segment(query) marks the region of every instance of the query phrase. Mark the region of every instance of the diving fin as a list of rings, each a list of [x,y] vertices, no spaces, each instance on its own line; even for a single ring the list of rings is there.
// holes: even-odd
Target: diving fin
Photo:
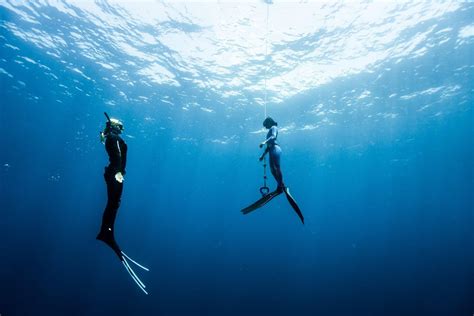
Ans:
[[[149,271],[149,269],[140,264],[131,258],[122,251],[115,240],[113,232],[109,228],[109,230],[105,232],[101,230],[95,239],[102,241],[112,249],[118,257],[131,277],[138,286],[144,293],[148,295],[148,293],[145,289],[146,286],[144,284],[137,275],[131,267],[128,260],[139,267],[146,271]]]
[[[291,195],[287,186],[284,191],[287,198],[287,199],[292,207],[299,217],[303,224],[304,224],[304,218],[302,213],[294,198]]]
[[[241,211],[244,215],[249,213],[265,205],[269,202],[274,198],[283,192],[281,189],[277,189],[277,190],[265,195],[261,198],[249,206],[241,210]]]
[[[131,267],[127,260],[129,260],[136,265],[146,271],[149,271],[149,269],[138,263],[123,252],[121,252],[122,256],[121,255],[121,260],[125,268],[129,274],[130,276],[141,290],[148,296],[148,292],[145,290],[146,286],[145,285],[140,279]]]
[[[116,241],[115,240],[113,231],[109,228],[109,229],[110,230],[106,231],[101,230],[97,236],[96,239],[102,241],[112,249],[121,261],[122,255],[121,250]]]

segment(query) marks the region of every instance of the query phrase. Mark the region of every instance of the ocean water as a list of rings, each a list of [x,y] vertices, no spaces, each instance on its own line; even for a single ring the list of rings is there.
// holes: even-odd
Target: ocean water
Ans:
[[[474,111],[474,2],[466,1],[263,2],[259,1],[22,1],[0,0],[0,315],[289,315],[474,315]],[[108,159],[98,136],[105,123],[104,110],[125,123],[124,139],[129,147],[124,193],[116,224],[116,240],[129,255],[150,268],[150,272],[138,271],[150,294],[142,294],[111,250],[95,239],[107,197],[102,173]],[[283,177],[306,217],[303,226],[282,195],[261,209],[245,216],[239,211],[260,197],[263,173],[258,144],[265,138],[262,122],[266,113],[279,122]],[[270,188],[276,184],[270,175]]]

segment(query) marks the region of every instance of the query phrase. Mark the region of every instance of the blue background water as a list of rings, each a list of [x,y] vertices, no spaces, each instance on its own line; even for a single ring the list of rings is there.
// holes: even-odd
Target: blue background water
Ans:
[[[0,105],[0,202],[0,315],[471,315],[474,311],[473,102],[474,4],[466,2],[418,3],[355,3],[275,3],[269,6],[269,23],[267,28],[265,3],[222,3],[95,2],[26,2],[1,1],[0,6]],[[102,173],[108,159],[97,135],[104,125],[104,110],[124,121],[129,154],[124,193],[117,223],[117,239],[124,250],[152,270],[141,275],[151,295],[145,296],[137,289],[111,251],[95,240],[106,198]],[[283,196],[245,217],[238,211],[258,198],[263,174],[257,145],[265,135],[261,128],[266,77],[269,113],[279,122],[283,174],[307,220],[303,227]],[[383,18],[372,7],[392,6]]]

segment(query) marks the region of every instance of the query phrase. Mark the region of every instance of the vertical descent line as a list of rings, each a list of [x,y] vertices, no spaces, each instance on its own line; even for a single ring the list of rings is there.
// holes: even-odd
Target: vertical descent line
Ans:
[[[267,58],[268,60],[268,30],[269,10],[269,4],[270,3],[266,2],[266,8],[267,6],[266,15],[266,23],[265,44],[265,64],[264,85],[264,120],[267,116],[267,81],[268,67],[268,63]]]

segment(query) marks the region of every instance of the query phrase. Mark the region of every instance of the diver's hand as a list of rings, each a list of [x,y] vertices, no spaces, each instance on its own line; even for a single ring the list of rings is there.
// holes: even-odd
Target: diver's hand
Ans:
[[[260,156],[262,157],[259,157],[259,161],[262,161],[264,158],[264,156]]]
[[[117,182],[122,183],[123,183],[124,179],[124,178],[121,172],[118,172],[115,174],[115,178]]]
[[[104,133],[105,132],[101,132],[99,133],[100,135],[100,140],[102,144],[104,144],[106,139],[106,137]]]
[[[262,148],[266,143],[267,142],[263,142],[259,144],[259,148]]]

